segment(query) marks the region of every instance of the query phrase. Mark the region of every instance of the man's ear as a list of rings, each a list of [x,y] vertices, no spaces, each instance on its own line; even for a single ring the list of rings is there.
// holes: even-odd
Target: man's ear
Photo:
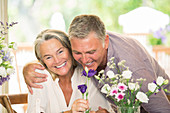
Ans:
[[[108,49],[109,43],[109,36],[110,35],[106,34],[105,39],[105,49]]]

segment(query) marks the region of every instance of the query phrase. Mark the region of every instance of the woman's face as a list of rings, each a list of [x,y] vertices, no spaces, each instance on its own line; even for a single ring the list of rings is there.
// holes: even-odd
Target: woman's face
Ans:
[[[49,39],[51,40],[44,41],[40,46],[40,53],[42,57],[42,61],[46,64],[47,68],[54,73],[60,76],[64,76],[70,73],[68,72],[71,72],[72,62],[72,58],[70,54],[68,49],[63,46],[57,39]]]

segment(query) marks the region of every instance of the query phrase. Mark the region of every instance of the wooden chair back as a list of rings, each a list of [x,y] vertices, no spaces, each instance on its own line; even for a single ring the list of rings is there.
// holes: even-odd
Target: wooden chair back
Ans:
[[[8,113],[18,113],[14,110],[13,110],[11,105],[14,104],[27,104],[28,102],[27,103],[28,94],[26,93],[22,93],[24,94],[10,94],[0,95],[0,103],[3,104],[1,105],[5,107]]]

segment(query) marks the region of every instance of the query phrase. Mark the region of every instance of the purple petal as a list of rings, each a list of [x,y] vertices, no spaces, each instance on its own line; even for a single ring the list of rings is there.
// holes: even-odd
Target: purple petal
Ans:
[[[86,71],[84,69],[82,72],[82,76],[93,77],[91,76],[93,76],[98,72],[93,70],[95,69],[92,70],[91,68],[88,72],[88,76],[87,75]]]
[[[79,85],[78,88],[81,92],[83,95],[85,93],[87,88],[86,84],[82,84],[84,85]]]
[[[153,83],[155,83],[157,85],[156,81],[154,79]]]
[[[169,24],[166,28],[169,33],[170,31],[170,26]]]
[[[161,88],[157,89],[160,91],[161,91]]]
[[[88,77],[91,77],[93,76],[98,72],[93,70],[95,69],[92,70],[91,68],[88,73]]]
[[[1,25],[3,26],[4,25],[2,21],[0,21]]]
[[[163,35],[162,34],[161,39],[162,43],[166,43],[166,41],[167,37]]]
[[[10,75],[8,75],[5,77],[0,76],[0,85],[2,85],[2,84],[10,79]]]
[[[82,76],[87,76],[85,69],[84,71],[83,69],[81,77]]]

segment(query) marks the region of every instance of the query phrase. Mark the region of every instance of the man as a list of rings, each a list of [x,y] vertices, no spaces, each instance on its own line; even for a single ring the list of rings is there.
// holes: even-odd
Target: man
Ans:
[[[85,66],[91,69],[97,70],[98,72],[103,69],[107,72],[110,69],[107,65],[108,60],[112,57],[115,57],[115,61],[116,63],[122,60],[126,60],[126,64],[133,73],[132,78],[134,79],[143,78],[147,78],[143,85],[141,89],[142,91],[147,92],[147,84],[155,80],[159,75],[169,80],[168,76],[165,72],[159,65],[147,52],[141,44],[135,40],[115,33],[107,32],[107,35],[104,24],[100,19],[100,18],[94,15],[81,15],[74,18],[70,26],[69,31],[69,37],[71,44],[72,49],[72,53],[76,61],[80,63],[84,69]],[[164,92],[160,91],[157,95],[153,95],[148,99],[150,99],[148,104],[142,104],[145,110],[151,113],[169,113],[170,109],[170,104]],[[24,74],[25,80],[28,85],[29,90],[31,91],[31,87],[35,87],[40,88],[39,86],[34,83],[45,81],[46,75],[39,74],[34,72],[35,68],[44,69],[41,67],[33,64],[29,64],[24,67],[23,74]],[[94,77],[93,79],[99,89],[102,87]],[[170,84],[164,86],[170,91]],[[40,77],[40,79],[35,77]]]

